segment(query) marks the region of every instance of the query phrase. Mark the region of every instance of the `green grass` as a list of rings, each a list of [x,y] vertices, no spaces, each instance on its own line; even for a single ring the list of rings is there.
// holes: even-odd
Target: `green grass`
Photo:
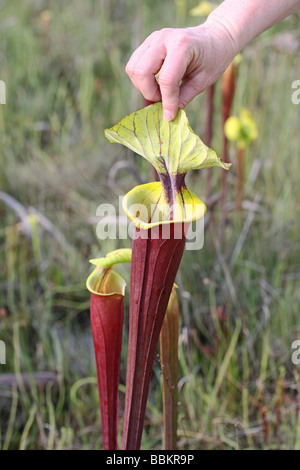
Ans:
[[[118,203],[118,197],[137,184],[133,171],[120,170],[113,186],[109,177],[113,164],[120,160],[128,162],[146,182],[152,178],[148,164],[119,146],[109,145],[102,132],[143,103],[125,74],[124,68],[131,51],[153,30],[168,26],[196,24],[197,20],[185,14],[198,2],[113,0],[81,1],[20,1],[3,0],[0,19],[0,78],[7,84],[7,104],[0,107],[0,191],[13,197],[21,206],[0,203],[0,339],[6,342],[7,364],[0,368],[0,449],[101,449],[101,430],[89,314],[89,295],[85,288],[85,279],[90,271],[88,260],[118,247],[130,246],[129,240],[101,241],[96,236],[96,207],[105,202]],[[186,251],[177,279],[181,316],[180,355],[179,449],[300,449],[300,420],[299,416],[300,367],[291,363],[291,343],[300,337],[299,317],[300,301],[299,116],[300,107],[291,103],[291,83],[300,77],[300,64],[297,56],[274,47],[279,34],[299,31],[299,16],[295,15],[266,33],[245,49],[238,79],[234,112],[243,106],[250,109],[258,125],[259,137],[246,153],[245,208],[240,216],[233,211],[235,196],[235,149],[231,147],[233,167],[228,176],[228,215],[224,241],[219,238],[219,205],[215,207],[212,223],[206,228],[204,248],[198,252]],[[160,449],[162,445],[162,398],[158,357],[154,369],[142,445],[144,449]],[[192,126],[201,137],[204,129],[204,98],[201,94],[186,110]],[[121,371],[120,440],[126,375],[126,348],[128,336],[128,295],[125,301],[126,313]],[[214,147],[221,156],[221,103],[220,84],[217,84]],[[189,177],[193,192],[205,198],[205,175],[204,171]],[[34,373],[57,372],[57,379],[38,385],[34,379]],[[219,192],[221,173],[217,168],[213,172],[214,192]],[[8,373],[14,374],[16,381],[8,386],[1,385],[1,378]],[[121,273],[129,280],[128,269],[121,267]]]

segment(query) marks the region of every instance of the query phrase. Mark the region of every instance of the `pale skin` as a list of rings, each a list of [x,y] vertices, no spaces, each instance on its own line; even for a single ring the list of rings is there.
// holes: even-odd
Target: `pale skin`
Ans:
[[[154,102],[162,101],[165,120],[170,121],[174,119],[179,107],[183,108],[197,95],[202,92],[220,77],[236,55],[254,38],[278,22],[300,9],[300,0],[225,0],[209,15],[206,22],[200,26],[176,29],[168,28],[153,32],[132,55],[126,67],[126,71],[135,86],[142,94],[146,100]],[[159,85],[154,77],[160,70]]]

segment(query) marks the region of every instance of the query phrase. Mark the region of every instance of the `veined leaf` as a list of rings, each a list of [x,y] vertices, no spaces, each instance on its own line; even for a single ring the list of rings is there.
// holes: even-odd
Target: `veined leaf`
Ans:
[[[126,195],[123,201],[123,209],[138,228],[146,229],[162,223],[173,222],[191,222],[204,216],[206,208],[203,202],[196,196],[189,191],[185,184],[185,176],[188,171],[212,167],[219,167],[228,170],[232,164],[225,163],[217,157],[215,151],[207,147],[197,135],[191,129],[184,109],[179,109],[176,118],[169,123],[163,119],[162,103],[155,103],[131,114],[120,121],[117,125],[105,131],[106,136],[110,142],[123,144],[149,161],[157,171],[161,183],[152,183],[136,187]]]
[[[221,161],[213,150],[208,148],[196,134],[192,130],[189,125],[185,110],[179,109],[176,118],[170,122],[164,121],[163,116],[162,103],[159,102],[139,110],[122,119],[117,125],[105,131],[105,135],[110,142],[123,144],[148,160],[154,167],[159,174],[170,175],[186,174],[190,170],[205,168],[215,166],[221,167],[228,170],[232,166]]]

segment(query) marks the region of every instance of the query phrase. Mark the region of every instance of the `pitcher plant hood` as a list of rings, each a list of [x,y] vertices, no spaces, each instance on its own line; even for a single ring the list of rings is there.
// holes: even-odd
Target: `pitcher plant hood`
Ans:
[[[204,216],[206,209],[205,204],[194,194],[188,189],[185,183],[185,177],[188,171],[193,170],[214,167],[219,167],[228,170],[231,165],[224,162],[218,158],[214,150],[207,147],[191,128],[184,110],[179,109],[176,118],[170,122],[164,121],[163,116],[162,103],[159,102],[139,110],[127,116],[116,125],[105,131],[105,135],[111,143],[121,143],[143,157],[152,164],[159,176],[160,181],[137,186],[126,194],[123,200],[123,208],[128,216],[139,229],[147,229],[165,223],[184,222],[188,223],[199,219]]]

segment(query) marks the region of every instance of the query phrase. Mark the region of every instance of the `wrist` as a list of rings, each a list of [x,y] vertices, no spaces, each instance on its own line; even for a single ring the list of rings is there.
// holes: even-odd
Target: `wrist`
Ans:
[[[270,0],[266,1],[258,0],[225,0],[208,16],[207,23],[212,27],[219,27],[226,30],[237,50],[239,52],[253,39],[264,31],[294,12],[300,7],[300,0]]]
[[[213,16],[213,11],[208,17],[204,25],[212,31],[219,37],[221,41],[223,41],[231,52],[233,56],[237,55],[241,51],[244,46],[243,38],[240,32],[236,28],[233,24],[229,23],[225,18],[220,19],[220,18]]]
[[[217,20],[208,18],[205,23],[197,27],[198,30],[201,35],[201,41],[203,41],[203,34],[205,38],[206,36],[207,52],[209,55],[213,54],[217,59],[218,55],[220,57],[216,60],[224,61],[229,63],[239,53],[241,49],[236,38],[226,26],[226,25],[221,22]]]

